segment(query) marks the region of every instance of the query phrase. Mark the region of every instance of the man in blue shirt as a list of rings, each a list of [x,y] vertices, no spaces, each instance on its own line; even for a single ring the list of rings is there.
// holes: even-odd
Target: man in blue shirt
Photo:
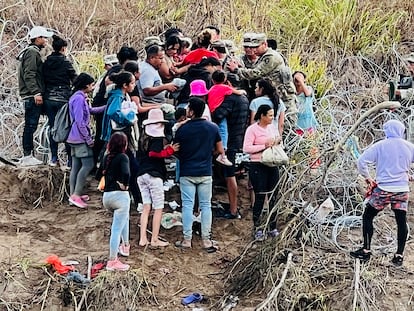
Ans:
[[[211,240],[211,235],[212,213],[211,208],[212,186],[212,165],[213,151],[223,152],[223,146],[217,125],[202,118],[202,115],[206,104],[201,98],[191,97],[188,104],[187,113],[188,121],[178,129],[173,143],[180,143],[180,149],[177,155],[180,161],[180,185],[182,205],[182,212],[183,232],[184,240],[175,242],[177,247],[186,248],[191,248],[192,233],[193,215],[195,196],[197,192],[199,205],[201,213],[201,235],[203,242],[203,248],[209,253],[217,251]]]

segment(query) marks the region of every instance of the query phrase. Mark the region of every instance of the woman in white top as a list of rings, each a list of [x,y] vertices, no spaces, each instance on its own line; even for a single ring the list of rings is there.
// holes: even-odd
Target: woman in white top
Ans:
[[[260,79],[256,84],[255,93],[257,98],[253,99],[249,106],[250,112],[251,110],[250,124],[254,124],[254,117],[260,106],[264,104],[269,105],[275,112],[273,123],[281,136],[284,126],[285,115],[286,107],[282,101],[279,98],[277,94],[276,89],[270,79]]]

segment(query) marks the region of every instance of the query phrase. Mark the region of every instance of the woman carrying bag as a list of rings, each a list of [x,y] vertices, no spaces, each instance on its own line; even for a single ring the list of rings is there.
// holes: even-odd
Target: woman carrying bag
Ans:
[[[271,199],[269,203],[269,211],[271,211],[274,205],[276,196],[274,191],[279,180],[279,171],[277,166],[271,167],[261,163],[261,159],[263,151],[270,147],[281,143],[281,137],[273,122],[274,118],[274,110],[268,105],[265,104],[258,107],[257,111],[254,117],[255,122],[247,128],[244,139],[243,146],[243,152],[250,154],[251,161],[249,165],[249,177],[255,194],[255,198],[253,206],[253,221],[256,241],[265,239],[265,230],[270,237],[275,237],[279,234],[276,228],[276,215],[274,212],[270,217],[269,226],[268,230],[262,226],[261,216],[266,195],[267,194],[271,195]]]

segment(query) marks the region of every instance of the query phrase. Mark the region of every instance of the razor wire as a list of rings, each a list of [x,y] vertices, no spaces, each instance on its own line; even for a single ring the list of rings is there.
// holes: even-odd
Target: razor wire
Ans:
[[[18,159],[23,153],[21,142],[24,125],[24,102],[18,97],[18,76],[17,74],[18,66],[17,54],[28,45],[27,34],[30,28],[26,26],[18,26],[15,22],[0,19],[0,69],[0,103],[0,155],[9,159]],[[40,115],[39,124],[33,138],[34,150],[46,164],[50,156],[49,147],[49,131],[48,120],[45,115]],[[58,156],[61,161],[66,161],[66,153],[63,144],[59,144]],[[67,55],[71,55],[72,40],[65,38],[68,42]],[[42,58],[46,58],[47,48],[41,51]],[[52,29],[54,33],[60,35],[59,31]]]

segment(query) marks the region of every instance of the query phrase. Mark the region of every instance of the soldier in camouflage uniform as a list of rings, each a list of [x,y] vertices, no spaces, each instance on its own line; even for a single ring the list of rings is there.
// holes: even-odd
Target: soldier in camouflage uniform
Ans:
[[[404,58],[404,60],[407,64],[407,67],[409,72],[411,76],[411,86],[410,88],[402,89],[397,89],[394,94],[401,98],[401,100],[409,101],[412,103],[414,100],[414,81],[413,83],[414,77],[414,51]]]
[[[243,36],[243,45],[244,53],[239,57],[240,61],[240,67],[250,69],[254,68],[259,57],[256,54],[256,47],[257,49],[256,43],[252,43],[252,38],[257,34],[253,33],[245,33]],[[255,93],[256,83],[259,79],[253,79],[249,80],[245,79],[242,79],[242,88],[247,91],[247,96],[250,102],[256,97]]]
[[[229,70],[239,75],[241,79],[252,80],[262,78],[269,78],[275,85],[279,96],[286,106],[287,108],[286,115],[292,124],[296,124],[297,114],[297,106],[296,91],[293,82],[290,68],[286,64],[282,56],[278,52],[267,47],[266,36],[263,32],[258,34],[251,34],[250,37],[244,39],[244,45],[249,44],[249,46],[254,47],[259,58],[253,68],[239,68],[238,63],[236,62],[229,62],[228,67]]]

